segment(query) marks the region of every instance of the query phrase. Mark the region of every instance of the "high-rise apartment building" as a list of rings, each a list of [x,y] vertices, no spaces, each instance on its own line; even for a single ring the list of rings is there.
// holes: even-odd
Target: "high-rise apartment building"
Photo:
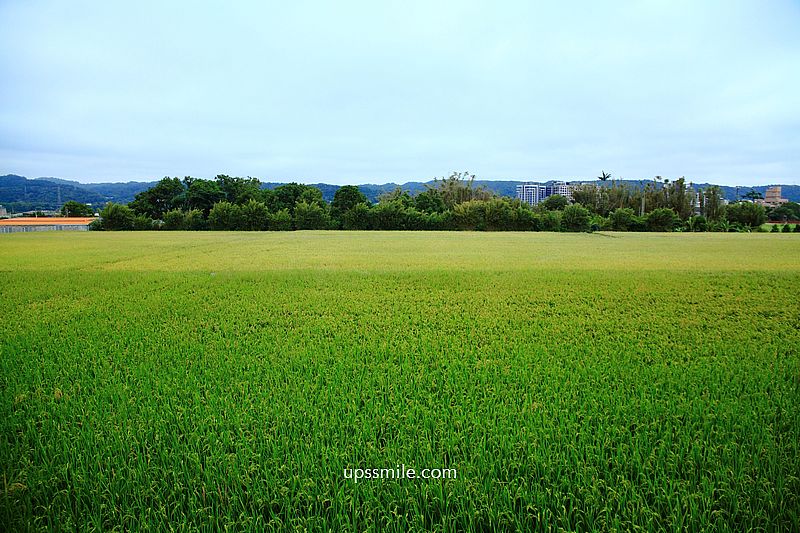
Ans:
[[[516,190],[518,199],[530,205],[536,205],[548,197],[557,194],[564,196],[571,201],[574,185],[568,183],[563,181],[551,181],[544,183],[528,183],[517,185]]]

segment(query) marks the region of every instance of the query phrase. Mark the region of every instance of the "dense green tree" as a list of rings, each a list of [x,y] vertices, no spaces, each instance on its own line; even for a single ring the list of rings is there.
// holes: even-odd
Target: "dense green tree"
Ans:
[[[581,184],[574,187],[572,193],[574,202],[584,206],[594,213],[603,214],[604,196],[607,188],[598,186],[594,184]],[[560,199],[554,202],[563,203]]]
[[[268,229],[272,231],[292,231],[292,217],[288,209],[282,209],[274,213],[270,213],[268,221]]]
[[[294,214],[296,204],[301,200],[307,203],[313,203],[319,205],[324,203],[321,191],[314,187],[302,184],[294,183],[290,183],[284,185],[278,186],[265,196],[265,202],[270,212],[274,213],[284,209],[288,209],[290,214]]]
[[[791,226],[787,223],[785,224],[784,224],[781,231],[784,233],[790,233],[792,230]]]
[[[443,231],[446,230],[451,230],[456,229],[453,220],[453,214],[451,210],[447,210],[440,213],[435,212],[426,214],[426,229],[431,230]]]
[[[357,205],[363,203],[367,203],[367,198],[356,186],[346,185],[338,189],[334,195],[331,205],[331,217],[337,228],[343,227],[343,215]]]
[[[441,194],[438,189],[429,188],[413,196],[414,207],[420,211],[428,213],[442,213],[446,211],[447,207]]]
[[[771,227],[770,232],[773,233],[779,233],[780,231],[779,225],[777,224],[773,224]]]
[[[647,184],[637,197],[639,202],[644,202],[643,213],[649,213],[657,209],[670,208],[683,221],[693,214],[695,193],[693,188],[686,185],[685,178],[681,177],[671,182],[667,179],[657,175],[654,181]],[[635,205],[628,206],[637,209]]]
[[[615,182],[609,187],[603,187],[605,198],[603,209],[599,214],[606,216],[615,209],[620,208],[630,208],[636,211],[641,208],[641,199],[643,194],[641,190],[625,183]]]
[[[129,205],[136,213],[145,215],[153,219],[160,220],[167,211],[180,206],[185,200],[185,187],[180,179],[165,177],[154,186],[147,190],[137,194],[134,199]]]
[[[350,185],[346,185],[339,188],[334,195],[331,205],[332,210],[335,210],[340,213],[350,210],[358,204],[367,202],[366,196],[359,190],[357,186]]]
[[[519,202],[515,209],[514,221],[515,219],[514,229],[518,231],[541,231],[541,221],[538,215],[526,204]]]
[[[154,223],[153,219],[150,218],[145,215],[135,215],[132,229],[135,231],[149,231],[155,229]]]
[[[543,231],[549,231],[554,232],[561,231],[561,221],[562,211],[544,211],[541,216],[541,226]]]
[[[425,230],[429,229],[429,219],[428,214],[418,210],[415,207],[411,206],[404,209],[404,223],[402,229],[406,230],[415,231]]]
[[[272,212],[271,206],[275,206],[277,203],[275,199],[275,195],[274,190],[267,189],[263,187],[260,192],[260,201],[264,202],[270,212]]]
[[[680,222],[680,219],[676,213],[670,208],[657,208],[646,215],[646,219],[645,221],[648,231],[655,232],[673,232]]]
[[[612,230],[615,231],[632,231],[636,225],[636,216],[633,209],[629,208],[618,208],[611,212],[609,216]]]
[[[276,212],[282,209],[286,209],[293,213],[295,205],[299,198],[302,191],[305,186],[297,183],[289,183],[277,187],[271,190],[268,195],[265,195],[265,201],[270,212]]]
[[[596,214],[592,215],[590,211],[590,231],[607,231],[611,230],[611,222],[610,217],[605,217]]]
[[[372,228],[370,226],[371,220],[370,206],[366,203],[360,203],[345,212],[342,217],[342,228],[346,230],[368,230]]]
[[[657,179],[640,190],[615,181],[581,185],[574,189],[575,207],[563,212],[571,204],[564,196],[554,195],[533,208],[516,200],[495,196],[479,187],[473,187],[474,174],[454,173],[412,197],[400,188],[383,195],[376,206],[372,207],[356,186],[345,186],[338,189],[330,206],[324,201],[321,190],[312,186],[294,183],[283,185],[272,190],[260,189],[260,182],[253,178],[235,178],[220,174],[214,180],[165,178],[149,190],[139,194],[131,205],[140,216],[126,223],[118,208],[111,208],[108,229],[135,228],[227,229],[231,230],[296,229],[365,229],[406,230],[459,229],[483,231],[577,231],[607,229],[618,231],[673,231],[678,228],[687,231],[742,231],[760,227],[766,211],[762,205],[742,201],[725,208],[721,190],[714,185],[700,192],[698,205],[694,206],[695,192],[683,179]],[[800,215],[800,205],[791,202],[769,211],[771,221],[786,222]],[[64,213],[73,214],[74,202],[64,205]],[[644,217],[635,216],[638,209],[648,214]],[[158,214],[160,218],[153,221],[149,213]],[[785,226],[782,231],[791,231],[791,226]],[[270,207],[278,209],[272,216]],[[210,212],[219,205],[213,217]],[[100,221],[96,226],[105,228]]]
[[[378,203],[383,204],[392,203],[401,204],[404,209],[413,205],[413,200],[409,193],[398,186],[391,191],[385,192],[378,197]]]
[[[433,184],[426,187],[437,191],[448,209],[452,209],[457,204],[472,200],[487,200],[495,195],[483,186],[475,187],[474,184],[475,175],[465,171],[466,172],[454,172],[448,177],[441,180],[435,179]]]
[[[315,202],[308,202],[304,200],[300,200],[296,204],[293,217],[294,223],[294,227],[298,230],[318,230],[329,229],[331,224],[330,215],[324,207]]]
[[[647,214],[657,209],[670,208],[681,220],[685,220],[694,213],[696,193],[692,187],[687,186],[685,178],[681,177],[671,182],[667,179],[656,176],[655,180],[645,186],[643,190],[634,195],[637,201],[630,203],[626,206],[642,211],[641,203],[644,203],[643,213]]]
[[[269,211],[264,203],[251,198],[245,204],[240,207],[240,229],[251,231],[260,231],[267,230],[269,225]]]
[[[107,231],[133,230],[134,228],[136,213],[126,205],[113,203],[109,202],[100,213],[100,217],[101,221],[100,226],[101,229]]]
[[[186,221],[185,212],[180,209],[172,209],[163,214],[163,225],[162,229],[167,230],[186,230]]]
[[[590,213],[586,208],[579,204],[572,204],[563,208],[562,212],[561,223],[562,227],[568,231],[577,232],[589,231],[590,227]]]
[[[539,228],[539,219],[529,206],[518,201],[505,198],[494,197],[484,200],[472,200],[458,204],[451,210],[452,223],[456,228],[464,230],[491,231],[530,231]]]
[[[163,217],[163,224],[162,229],[167,230],[184,230],[197,231],[206,229],[206,221],[203,217],[203,213],[197,209],[186,211],[179,209],[174,209],[165,213]]]
[[[406,229],[406,207],[401,199],[394,201],[384,201],[371,208],[369,211],[370,228],[377,230],[401,230]]]
[[[726,209],[726,217],[732,223],[736,223],[751,228],[755,228],[760,226],[766,222],[766,212],[764,206],[755,203],[742,201],[728,205]]]
[[[226,201],[222,201],[215,204],[210,211],[208,217],[208,224],[211,230],[235,230],[241,228],[241,207]]]
[[[694,215],[696,216],[689,217],[686,222],[686,230],[694,232],[705,232],[708,228],[708,224],[707,220],[704,216],[700,215]]]
[[[61,209],[61,214],[66,217],[89,217],[93,216],[93,210],[90,205],[71,200],[66,202],[65,202]]]
[[[220,188],[219,184],[215,181],[199,179],[188,178],[184,180],[187,185],[186,194],[185,196],[187,209],[198,209],[202,211],[206,218],[215,204],[224,200],[225,194]]]
[[[193,231],[199,231],[207,229],[207,222],[203,216],[203,212],[198,209],[191,209],[185,213],[184,225],[186,230]]]
[[[484,228],[489,231],[506,231],[515,229],[515,212],[509,199],[495,197],[482,201],[485,223]]]
[[[261,185],[259,179],[248,177],[249,178],[233,177],[226,175],[217,175],[215,179],[217,184],[224,195],[224,199],[233,204],[242,205],[251,200],[262,200]]]
[[[620,208],[630,208],[636,210],[640,209],[642,195],[642,191],[635,189],[626,183],[613,182],[609,185],[604,182],[600,187],[596,184],[581,184],[573,188],[572,196],[574,203],[579,203],[594,213],[606,217],[612,210]]]
[[[800,220],[800,204],[793,202],[788,202],[770,210],[768,214],[768,220],[773,221]]]
[[[324,208],[326,208],[326,213],[329,207],[329,205],[324,201],[322,191],[316,187],[310,186],[306,186],[305,190],[301,194],[298,200],[311,204],[315,204]]]
[[[485,212],[485,203],[479,200],[469,200],[455,205],[452,210],[454,223],[458,229],[472,231],[482,231],[486,229]]]
[[[560,211],[569,205],[569,200],[565,196],[557,194],[553,194],[545,199],[541,204],[543,208],[549,211]]]

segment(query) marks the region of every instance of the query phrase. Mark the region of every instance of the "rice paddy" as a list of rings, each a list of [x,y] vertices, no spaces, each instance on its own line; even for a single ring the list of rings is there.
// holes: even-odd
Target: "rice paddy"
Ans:
[[[0,236],[0,475],[0,530],[492,531],[549,530],[800,530],[800,234],[621,234],[330,232],[262,233],[89,233],[10,234]],[[347,479],[344,470],[396,467],[456,469],[456,479]]]

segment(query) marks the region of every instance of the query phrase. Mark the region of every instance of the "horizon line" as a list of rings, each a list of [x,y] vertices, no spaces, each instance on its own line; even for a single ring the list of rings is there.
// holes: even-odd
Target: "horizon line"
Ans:
[[[381,183],[368,181],[357,183],[348,183],[342,184],[323,181],[317,181],[297,179],[285,181],[266,181],[260,177],[249,176],[230,176],[241,178],[254,178],[263,184],[280,184],[297,183],[307,185],[327,185],[341,187],[349,185],[360,186],[372,185],[376,186],[393,185],[403,186],[412,183],[426,184],[439,180],[445,179],[449,176],[431,178],[427,180],[410,180],[402,182],[389,181]],[[120,181],[102,181],[86,182],[76,178],[62,178],[51,176],[40,176],[33,178],[13,173],[7,173],[2,176],[15,176],[30,180],[57,180],[73,182],[83,185],[146,183],[156,183],[165,178],[177,178],[182,180],[186,177],[208,180],[214,180],[217,175],[229,175],[227,174],[217,174],[213,177],[189,176],[165,176],[161,178]],[[616,181],[637,182],[656,181],[658,177],[672,182],[683,177],[687,184],[703,184],[745,188],[749,187],[790,186],[800,186],[800,182],[796,183],[788,182],[777,182],[743,185],[727,185],[723,183],[715,183],[711,181],[700,181],[690,180],[683,176],[673,178],[656,175],[648,178],[640,178],[610,177],[607,181]],[[579,182],[604,182],[598,178],[577,178],[501,179],[480,178],[475,174],[475,181],[484,182],[544,183],[554,181],[570,183]]]

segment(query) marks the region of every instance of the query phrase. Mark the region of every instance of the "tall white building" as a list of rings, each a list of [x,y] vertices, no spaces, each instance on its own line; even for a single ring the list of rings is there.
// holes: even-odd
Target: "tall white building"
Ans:
[[[517,199],[530,205],[535,205],[537,204],[547,197],[547,189],[545,185],[536,183],[527,183],[518,185],[517,184],[516,191]]]
[[[548,197],[557,194],[564,196],[572,202],[572,194],[574,186],[566,182],[560,181],[550,181],[545,183],[528,183],[517,185],[516,189],[517,199],[530,205],[536,205]]]
[[[573,200],[572,191],[573,193],[573,187],[574,186],[562,181],[556,181],[552,182],[547,182],[547,188],[548,192],[547,196],[558,194],[565,197],[571,201]]]

